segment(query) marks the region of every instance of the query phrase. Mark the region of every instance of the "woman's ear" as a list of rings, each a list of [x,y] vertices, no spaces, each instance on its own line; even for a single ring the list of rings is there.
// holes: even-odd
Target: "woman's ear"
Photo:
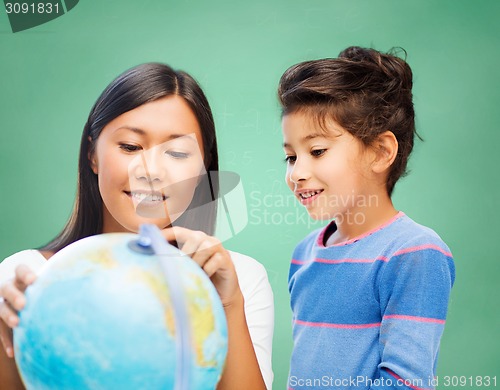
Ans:
[[[382,173],[389,169],[396,157],[398,152],[398,142],[394,134],[390,131],[385,131],[376,138],[373,144],[375,150],[376,156],[372,164],[372,170],[376,173]]]
[[[88,156],[89,163],[92,170],[96,176],[98,173],[97,164],[97,160],[95,152],[95,146],[90,136],[88,138],[89,143]]]

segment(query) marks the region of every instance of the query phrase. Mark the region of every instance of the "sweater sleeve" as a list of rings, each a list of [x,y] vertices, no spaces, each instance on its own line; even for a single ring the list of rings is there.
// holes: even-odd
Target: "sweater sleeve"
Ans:
[[[455,276],[454,266],[451,253],[445,245],[425,244],[399,250],[390,258],[381,273],[378,292],[382,316],[379,343],[381,362],[378,367],[378,381],[374,381],[371,389],[431,389],[435,372],[440,341],[444,328],[450,292]]]

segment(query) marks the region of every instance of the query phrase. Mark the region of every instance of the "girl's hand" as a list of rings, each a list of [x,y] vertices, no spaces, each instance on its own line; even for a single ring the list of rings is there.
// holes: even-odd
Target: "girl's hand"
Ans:
[[[224,248],[219,240],[200,231],[195,231],[180,227],[173,227],[162,230],[162,233],[167,241],[171,242],[176,241],[179,246],[179,249],[198,263],[211,279],[218,292],[224,307],[226,309],[235,303],[240,303],[242,298],[234,265],[229,254]]]
[[[17,312],[23,309],[26,302],[24,292],[28,286],[36,280],[36,275],[30,268],[25,265],[21,265],[16,268],[15,279],[4,283],[0,287],[0,336],[3,347],[8,357],[13,358],[14,354],[12,332],[12,328],[18,325],[19,319]]]

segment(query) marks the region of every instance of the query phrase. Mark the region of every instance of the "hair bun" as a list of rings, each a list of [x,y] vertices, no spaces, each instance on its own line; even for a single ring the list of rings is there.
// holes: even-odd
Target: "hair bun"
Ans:
[[[370,60],[371,56],[369,52],[370,49],[367,49],[356,46],[352,46],[345,49],[341,52],[340,53],[338,57],[348,59],[353,61],[357,61]]]
[[[374,72],[380,76],[386,78],[388,83],[392,88],[388,89],[399,89],[409,91],[412,87],[412,73],[411,69],[404,59],[400,58],[397,54],[404,53],[404,58],[406,58],[406,51],[401,48],[393,48],[386,54],[373,49],[363,48],[355,46],[351,46],[342,51],[338,57],[351,62],[356,63],[360,66],[366,66],[366,72]]]

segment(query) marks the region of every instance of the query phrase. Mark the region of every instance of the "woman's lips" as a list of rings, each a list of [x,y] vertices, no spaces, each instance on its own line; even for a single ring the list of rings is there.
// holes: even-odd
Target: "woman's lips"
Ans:
[[[169,197],[165,195],[160,192],[153,191],[130,191],[132,192],[125,191],[128,197],[132,199],[132,200],[136,206],[157,207],[164,204],[164,203]]]

